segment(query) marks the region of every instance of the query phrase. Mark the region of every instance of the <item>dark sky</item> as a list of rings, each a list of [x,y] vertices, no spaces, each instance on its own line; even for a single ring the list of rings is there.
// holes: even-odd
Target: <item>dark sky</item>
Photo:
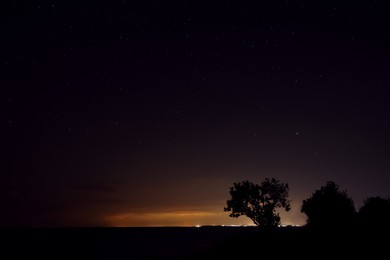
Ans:
[[[229,196],[229,188],[235,181],[250,180],[259,184],[265,177],[274,177],[290,185],[290,196],[293,201],[291,212],[282,215],[282,224],[305,224],[305,216],[299,212],[303,199],[332,179],[353,198],[357,209],[368,196],[388,196],[390,189],[389,89],[390,85],[390,9],[387,1],[267,1],[226,1],[217,3],[205,0],[172,2],[160,1],[58,1],[7,1],[1,15],[0,38],[1,157],[0,182],[0,226],[126,226],[224,224],[252,224],[248,218],[231,219],[223,209]]]

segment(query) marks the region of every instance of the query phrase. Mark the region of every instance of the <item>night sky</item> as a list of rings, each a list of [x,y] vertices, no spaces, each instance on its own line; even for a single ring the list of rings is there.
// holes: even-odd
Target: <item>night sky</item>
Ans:
[[[259,184],[265,177],[273,177],[289,184],[293,210],[281,214],[283,224],[304,224],[306,219],[300,211],[302,202],[329,180],[333,180],[352,197],[358,210],[367,196],[390,196],[390,126],[389,122],[390,52],[390,5],[385,1],[267,1],[225,1],[217,3],[205,0],[172,2],[162,1],[58,1],[8,1],[2,9],[0,28],[0,134],[1,155],[0,174],[0,226],[169,226],[221,224],[253,224],[248,218],[231,219],[224,210],[233,182],[249,180]]]

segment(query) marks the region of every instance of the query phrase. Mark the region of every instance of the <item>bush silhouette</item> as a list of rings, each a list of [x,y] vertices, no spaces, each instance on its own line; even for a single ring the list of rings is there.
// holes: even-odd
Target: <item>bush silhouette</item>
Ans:
[[[236,183],[230,189],[231,199],[227,201],[227,207],[224,208],[224,211],[231,212],[229,216],[232,217],[237,218],[242,215],[244,215],[251,219],[256,225],[266,228],[274,227],[280,224],[280,217],[276,210],[278,208],[283,208],[287,211],[290,211],[290,200],[288,200],[289,190],[288,184],[281,183],[280,181],[273,178],[267,178],[259,185],[248,181],[244,181]]]
[[[358,212],[359,222],[363,227],[370,228],[389,228],[390,224],[389,225],[390,215],[390,198],[386,199],[378,196],[376,197],[370,197],[365,200],[363,205]]]
[[[315,191],[310,198],[303,200],[301,211],[307,215],[307,226],[320,228],[337,227],[347,226],[353,223],[355,214],[356,214],[353,200],[348,196],[346,191],[340,191],[338,185],[332,181],[328,181],[326,185]]]

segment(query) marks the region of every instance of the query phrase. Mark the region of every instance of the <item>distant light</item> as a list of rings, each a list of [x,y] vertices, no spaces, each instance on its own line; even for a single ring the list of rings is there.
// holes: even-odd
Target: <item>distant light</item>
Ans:
[[[278,225],[278,227],[299,227],[302,225],[294,224],[281,224],[283,225]]]
[[[255,225],[248,225],[242,224],[244,225],[232,224],[228,225],[224,224],[212,224],[208,225],[196,225],[191,227],[201,228],[199,227],[206,227],[204,228],[211,227],[255,227]]]

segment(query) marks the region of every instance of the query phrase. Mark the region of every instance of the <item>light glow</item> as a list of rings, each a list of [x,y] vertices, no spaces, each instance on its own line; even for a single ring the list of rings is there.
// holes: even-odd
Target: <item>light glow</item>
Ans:
[[[110,215],[105,218],[105,222],[108,223],[108,226],[116,227],[149,226],[198,226],[209,226],[211,222],[214,225],[251,225],[251,220],[244,217],[238,219],[234,219],[227,216],[225,212],[211,211],[195,211],[183,211],[161,212],[149,212],[145,213],[129,212]]]

